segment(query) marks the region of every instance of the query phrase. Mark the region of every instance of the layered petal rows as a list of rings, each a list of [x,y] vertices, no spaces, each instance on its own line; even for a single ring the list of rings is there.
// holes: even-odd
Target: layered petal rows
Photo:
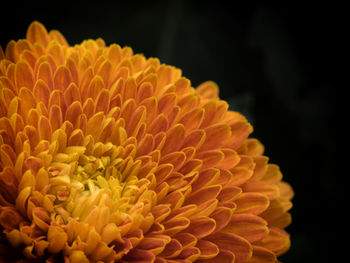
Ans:
[[[38,22],[32,22],[25,39],[9,42],[4,53],[0,48],[0,231],[0,260],[38,259],[53,262],[206,262],[276,262],[278,256],[287,251],[290,245],[289,235],[284,229],[292,221],[289,212],[293,191],[287,183],[281,181],[282,175],[278,166],[270,163],[263,153],[264,148],[259,141],[248,137],[253,128],[241,114],[228,110],[228,104],[218,98],[218,88],[214,82],[205,82],[195,89],[177,68],[162,64],[155,58],[146,59],[143,55],[133,53],[129,47],[122,48],[115,44],[106,46],[102,39],[83,41],[80,45],[70,46],[58,31],[47,32],[44,26]]]

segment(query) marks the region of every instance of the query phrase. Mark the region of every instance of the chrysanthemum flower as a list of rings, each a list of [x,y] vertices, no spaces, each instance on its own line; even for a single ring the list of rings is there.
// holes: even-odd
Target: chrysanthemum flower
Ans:
[[[133,53],[130,48],[117,45],[106,46],[102,39],[84,41],[80,45],[70,46],[59,32],[54,30],[48,33],[42,24],[35,22],[30,25],[25,39],[9,42],[4,53],[0,48],[0,141],[1,147],[0,198],[1,260],[10,261],[12,251],[17,251],[15,258],[47,260],[51,262],[195,262],[276,262],[278,256],[287,251],[290,245],[289,235],[283,230],[292,221],[289,212],[293,191],[287,183],[281,181],[282,176],[278,166],[269,163],[260,141],[248,137],[253,128],[241,114],[228,110],[228,104],[218,98],[218,87],[212,82],[205,82],[195,89],[177,68],[162,64],[155,58],[146,59],[143,55]]]

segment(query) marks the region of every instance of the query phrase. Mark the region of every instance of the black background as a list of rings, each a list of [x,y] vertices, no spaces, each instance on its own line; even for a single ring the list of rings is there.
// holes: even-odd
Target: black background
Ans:
[[[337,61],[342,55],[339,36],[346,32],[339,30],[342,17],[339,12],[343,7],[321,3],[305,5],[294,2],[281,4],[262,3],[245,5],[223,1],[113,1],[109,2],[95,1],[68,2],[64,1],[44,2],[14,2],[1,6],[1,46],[5,49],[7,42],[12,39],[24,38],[27,27],[34,19],[42,22],[48,30],[55,29],[61,31],[71,45],[79,43],[85,39],[102,37],[107,45],[115,43],[132,47],[135,53],[142,53],[147,57],[159,57],[161,62],[179,67],[194,87],[207,80],[214,80],[220,86],[220,97],[230,103],[231,109],[241,111],[254,126],[253,137],[259,138],[265,146],[265,152],[273,163],[279,164],[284,175],[284,179],[292,185],[296,193],[292,211],[293,221],[287,230],[291,233],[292,246],[289,252],[281,257],[282,262],[339,262],[334,259],[346,252],[341,249],[345,230],[341,230],[342,220],[346,218],[346,207],[340,205],[345,196],[345,182],[340,168],[345,166],[340,153],[346,132],[346,120],[338,121],[341,104],[337,95],[341,92],[335,82],[339,74]]]

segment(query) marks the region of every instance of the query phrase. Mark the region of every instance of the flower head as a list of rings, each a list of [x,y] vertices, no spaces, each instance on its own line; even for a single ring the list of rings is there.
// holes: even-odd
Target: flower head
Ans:
[[[218,88],[214,82],[205,82],[195,89],[177,68],[162,64],[155,58],[146,59],[143,55],[133,53],[130,48],[117,45],[106,46],[102,39],[83,41],[80,45],[70,46],[58,31],[47,32],[44,26],[38,22],[32,22],[24,39],[9,42],[4,53],[0,48],[0,155],[0,227],[1,233],[0,258],[10,260],[5,249],[16,249],[26,259],[45,259],[51,262],[130,262],[134,261],[151,262],[276,262],[278,256],[288,250],[290,243],[288,234],[283,230],[292,221],[289,212],[293,191],[287,183],[281,181],[282,175],[277,165],[269,164],[260,141],[248,137],[253,128],[241,114],[228,110],[228,104],[218,98]]]

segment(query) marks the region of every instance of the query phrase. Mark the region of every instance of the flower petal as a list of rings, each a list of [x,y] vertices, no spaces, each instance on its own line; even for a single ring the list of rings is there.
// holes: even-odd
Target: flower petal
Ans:
[[[211,259],[215,257],[219,254],[219,250],[218,246],[214,243],[203,239],[199,240],[198,239],[198,243],[196,245],[200,250],[200,255],[199,259]]]
[[[53,78],[54,82],[54,89],[61,90],[59,91],[64,92],[67,88],[70,83],[72,78],[69,69],[65,66],[62,65],[57,68]]]
[[[216,226],[216,223],[214,219],[207,217],[197,217],[193,219],[192,218],[190,225],[187,230],[187,232],[193,235],[198,239],[200,239],[209,235],[213,232]]]
[[[272,227],[270,227],[270,230],[268,235],[263,239],[256,243],[256,245],[261,246],[273,252],[278,256],[282,254],[288,250],[290,246],[290,242],[289,235],[283,230],[278,228]]]
[[[220,251],[223,249],[227,250],[232,252],[235,256],[236,261],[239,262],[243,261],[251,257],[252,253],[252,247],[250,243],[245,239],[235,234],[231,233],[222,232],[218,232],[214,234],[207,237],[206,239],[210,241],[215,243],[220,249]]]
[[[48,32],[47,32],[45,27],[40,23],[36,21],[32,23],[31,23],[28,29],[26,34],[26,38],[31,42],[34,43],[38,43],[43,46],[46,47],[48,43]]]
[[[253,256],[244,262],[251,263],[268,263],[277,262],[277,259],[275,254],[271,251],[262,247],[258,246],[253,246]]]
[[[242,193],[239,197],[235,202],[237,206],[236,213],[249,213],[257,215],[261,213],[267,209],[269,205],[269,200],[266,195],[258,193]]]
[[[266,236],[269,232],[266,221],[260,217],[252,214],[234,214],[231,218],[230,222],[227,226],[223,231],[227,232],[234,233],[246,239],[251,243],[257,242]]]

